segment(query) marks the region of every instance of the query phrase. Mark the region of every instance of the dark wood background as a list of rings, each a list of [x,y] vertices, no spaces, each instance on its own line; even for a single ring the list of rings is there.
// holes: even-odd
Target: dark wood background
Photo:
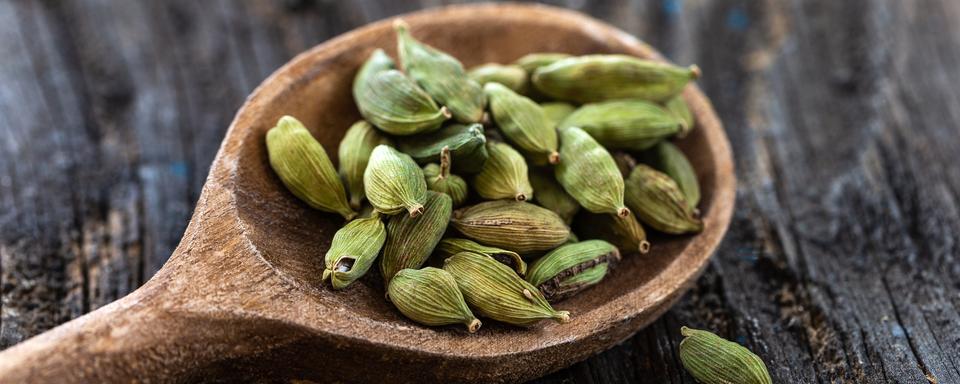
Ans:
[[[960,2],[952,0],[906,1],[670,0],[557,2],[607,21],[653,44],[677,63],[699,63],[705,73],[699,84],[713,100],[734,147],[739,180],[736,214],[730,232],[695,289],[660,320],[617,347],[545,378],[541,382],[616,382],[693,383],[676,360],[680,325],[708,328],[751,348],[766,361],[775,382],[960,383],[960,205]],[[162,265],[179,240],[226,127],[248,93],[271,72],[299,52],[354,27],[396,14],[447,3],[443,1],[365,1],[91,0],[57,1],[0,0],[0,348],[7,347],[123,296],[144,282]]]

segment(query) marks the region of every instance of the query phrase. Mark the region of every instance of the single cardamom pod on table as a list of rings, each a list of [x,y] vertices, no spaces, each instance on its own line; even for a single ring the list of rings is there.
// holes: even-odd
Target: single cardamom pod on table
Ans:
[[[506,143],[488,142],[487,147],[488,158],[481,172],[476,175],[472,185],[479,195],[486,199],[513,199],[517,201],[524,201],[533,197],[534,191],[528,179],[528,167],[522,155]]]
[[[615,100],[584,105],[565,118],[558,126],[558,130],[563,130],[569,127],[579,127],[589,134],[598,142],[608,148],[615,148],[633,150],[645,150],[666,138],[676,134],[680,131],[681,123],[674,115],[658,105],[640,100]]]
[[[399,152],[387,145],[377,145],[371,154],[364,176],[365,192],[370,203],[379,211],[388,215],[396,214],[405,210],[409,212],[410,217],[415,217],[423,213],[427,190],[425,180],[421,168],[407,155]]]
[[[468,188],[466,182],[459,176],[450,173],[451,161],[450,151],[448,147],[444,147],[441,152],[440,163],[439,165],[431,163],[424,167],[423,171],[427,184],[428,190],[446,194],[451,198],[453,207],[458,207],[466,201],[468,194]]]
[[[560,131],[561,154],[566,159],[555,167],[555,175],[557,180],[569,194],[579,202],[582,207],[591,212],[598,213],[609,213],[624,217],[630,214],[630,210],[624,205],[624,181],[616,164],[610,154],[588,134],[576,127],[571,127]]]
[[[677,135],[679,137],[684,137],[695,127],[695,118],[681,93],[664,103],[664,107],[678,119],[681,121],[681,128]]]
[[[574,112],[577,109],[571,104],[563,102],[547,102],[539,104],[547,117],[552,123],[553,127],[557,127],[561,121]]]
[[[522,93],[526,89],[528,78],[528,73],[521,67],[517,65],[504,65],[493,63],[489,63],[475,67],[468,71],[468,76],[482,86],[491,82],[502,84],[515,92]]]
[[[289,191],[313,208],[328,212],[338,213],[347,220],[353,219],[356,214],[347,201],[345,189],[334,167],[322,145],[316,140],[301,122],[290,116],[282,116],[275,127],[266,133],[266,143],[270,165]]]
[[[610,242],[625,252],[637,252],[645,255],[650,249],[650,244],[647,240],[646,232],[633,214],[624,217],[608,214],[598,214],[587,212],[583,212],[576,217],[574,222],[576,231],[585,239],[600,239]]]
[[[468,307],[462,294],[454,278],[450,273],[438,268],[428,267],[419,270],[411,269],[405,269],[398,271],[390,281],[387,290],[387,297],[405,316],[419,323],[430,326],[437,326],[453,324],[464,324],[470,333],[474,333],[481,327],[481,322],[476,318]]]
[[[352,209],[359,210],[365,197],[365,192],[363,184],[363,175],[372,152],[377,145],[384,144],[391,145],[390,139],[383,135],[368,122],[361,120],[350,126],[338,147],[339,168],[339,174],[345,183],[349,194],[349,203]]]
[[[437,130],[443,122],[452,116],[446,107],[441,107],[411,79],[401,72],[395,69],[393,61],[379,48],[371,56],[356,75],[353,85],[353,96],[361,115],[368,121],[385,132],[394,135],[409,135]]]
[[[547,117],[540,105],[530,99],[518,94],[506,87],[498,83],[489,83],[484,86],[484,91],[488,98],[490,111],[497,126],[502,134],[512,143],[529,155],[547,159],[550,164],[555,164],[560,161],[557,134],[554,126]]]
[[[563,189],[563,188],[556,180],[550,170],[538,169],[531,169],[528,175],[531,184],[536,194],[536,202],[540,205],[556,213],[569,225],[572,221],[574,217],[580,209],[579,203]]]
[[[472,252],[490,257],[516,271],[519,276],[525,276],[527,268],[526,262],[515,252],[510,251],[494,247],[486,246],[467,239],[457,238],[447,238],[440,241],[435,250],[438,259],[442,260],[461,252]]]
[[[686,84],[700,76],[700,70],[696,65],[685,68],[666,63],[640,59],[632,56],[611,54],[612,55],[588,55],[566,58],[538,68],[532,73],[532,81],[535,88],[546,95],[560,100],[587,103],[615,99],[639,99],[657,102],[662,102],[680,93]]]
[[[569,312],[554,310],[537,288],[522,279],[510,268],[486,256],[470,252],[461,252],[445,260],[443,269],[449,272],[454,278],[468,304],[482,315],[501,322],[522,326],[528,326],[545,319],[552,319],[561,323],[569,321]]]
[[[698,218],[675,181],[668,176],[644,164],[637,164],[626,181],[625,199],[627,203],[641,221],[653,228],[664,233],[675,234],[693,233],[700,232],[703,228],[703,221]]]
[[[773,384],[764,362],[758,356],[739,344],[726,340],[710,332],[683,327],[680,332],[684,337],[679,346],[679,357],[684,368],[699,382],[705,384]]]
[[[397,138],[398,150],[410,155],[418,164],[439,163],[441,150],[445,147],[449,148],[452,160],[456,160],[452,171],[459,174],[475,174],[481,171],[488,157],[486,146],[487,140],[484,134],[484,127],[480,124],[451,124],[436,131],[426,134]]]
[[[529,273],[526,279],[529,283],[537,287],[548,301],[553,302],[562,300],[600,282],[604,277],[612,264],[620,261],[620,254],[616,246],[602,240],[589,240],[580,242],[563,245],[540,258],[530,266]]]
[[[524,255],[550,250],[564,243],[570,235],[570,230],[556,213],[533,204],[506,200],[495,200],[455,210],[451,223],[463,235],[480,243],[509,250]]]
[[[667,175],[676,182],[678,186],[685,196],[689,208],[695,210],[700,200],[700,190],[695,170],[681,150],[672,143],[664,141],[658,144],[641,155],[641,159],[647,164]]]
[[[387,238],[383,248],[383,255],[380,260],[380,267],[385,282],[389,282],[392,277],[399,271],[406,268],[419,268],[427,260],[442,237],[449,223],[452,209],[450,196],[428,190],[423,214],[417,217],[411,217],[407,215],[398,215],[390,217],[386,226]]]
[[[331,282],[334,289],[342,289],[361,277],[365,274],[376,259],[386,239],[386,231],[378,213],[373,212],[370,217],[356,219],[348,223],[335,233],[330,247],[325,255],[325,269],[323,273],[322,280]]]

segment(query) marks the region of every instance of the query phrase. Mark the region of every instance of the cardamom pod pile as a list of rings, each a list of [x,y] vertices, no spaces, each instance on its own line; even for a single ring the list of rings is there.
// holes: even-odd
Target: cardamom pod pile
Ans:
[[[603,54],[576,56],[560,53],[532,53],[509,63],[485,63],[467,71],[458,59],[418,40],[403,20],[396,23],[398,61],[379,48],[372,52],[353,78],[353,97],[362,119],[351,125],[337,148],[337,168],[324,148],[298,119],[286,115],[265,135],[270,165],[289,191],[313,209],[334,213],[346,220],[326,252],[323,279],[334,289],[345,289],[378,264],[387,297],[404,316],[426,326],[461,324],[471,333],[480,329],[480,317],[525,327],[546,319],[567,322],[571,313],[552,306],[601,282],[623,257],[651,252],[645,227],[669,235],[695,234],[704,228],[698,210],[700,192],[694,167],[672,141],[688,134],[696,122],[680,92],[701,73],[695,65],[686,68],[625,55]],[[339,131],[345,127],[313,127]]]

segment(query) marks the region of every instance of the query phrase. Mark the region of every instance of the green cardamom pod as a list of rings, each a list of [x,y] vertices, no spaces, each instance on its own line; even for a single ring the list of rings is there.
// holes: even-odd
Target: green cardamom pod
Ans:
[[[377,145],[384,144],[391,145],[390,139],[383,135],[366,121],[360,120],[352,125],[347,131],[338,148],[339,166],[339,174],[345,183],[349,194],[350,207],[356,210],[361,208],[362,201],[366,198],[363,184],[363,175],[372,152]]]
[[[539,68],[552,64],[557,61],[571,57],[571,55],[563,53],[531,53],[533,54],[528,54],[516,60],[514,64],[519,66],[525,70],[529,74],[531,74]]]
[[[615,215],[584,212],[576,217],[575,223],[576,231],[587,239],[600,239],[610,242],[625,252],[637,252],[641,254],[647,253],[650,248],[650,244],[647,240],[646,232],[633,214],[622,218]]]
[[[552,319],[561,323],[569,321],[569,312],[554,310],[537,288],[521,278],[507,266],[489,257],[471,252],[461,252],[445,260],[443,269],[449,272],[454,278],[469,305],[482,315],[501,322],[522,326],[528,326],[545,319]]]
[[[328,212],[338,213],[347,220],[353,219],[357,214],[349,205],[344,187],[323,147],[311,134],[301,122],[290,116],[282,116],[276,126],[267,132],[266,141],[270,165],[289,191],[313,208]]]
[[[560,132],[561,152],[565,159],[555,167],[555,175],[557,180],[569,194],[575,198],[586,210],[596,213],[612,213],[624,218],[631,212],[624,204],[624,182],[615,162],[610,153],[589,135],[577,127],[571,127]]]
[[[674,180],[684,195],[689,208],[695,210],[700,200],[700,190],[695,170],[681,150],[672,143],[664,141],[655,146],[642,154],[642,160],[647,164],[664,173]]]
[[[656,104],[638,100],[617,100],[584,105],[568,116],[559,124],[558,129],[562,131],[569,127],[579,127],[589,134],[598,142],[608,148],[619,148],[633,150],[645,150],[660,141],[679,132],[681,123],[674,115]]]
[[[677,183],[667,175],[643,164],[637,164],[626,181],[625,199],[627,203],[641,221],[659,231],[671,234],[696,233],[703,229],[703,223],[691,208]]]
[[[528,154],[547,158],[550,164],[556,164],[561,160],[557,151],[558,143],[557,134],[554,126],[547,117],[540,105],[530,99],[518,94],[506,87],[498,83],[489,83],[484,86],[484,91],[488,98],[490,111],[500,131],[509,141]]]
[[[633,168],[637,165],[637,160],[633,156],[626,152],[617,150],[612,153],[612,155],[617,166],[621,173],[624,178],[628,177]]]
[[[580,242],[579,237],[572,231],[571,231],[569,236],[564,244],[569,244],[576,243]]]
[[[525,276],[527,269],[527,265],[520,255],[514,252],[495,247],[485,246],[467,239],[457,238],[447,238],[440,241],[435,250],[435,252],[439,257],[442,260],[461,252],[472,252],[490,257],[514,270],[520,277]]]
[[[395,135],[409,135],[436,130],[446,120],[451,116],[446,107],[439,107],[430,96],[418,87],[416,83],[401,72],[395,69],[393,62],[382,50],[378,49],[371,56],[356,75],[353,85],[354,100],[362,116],[369,122],[388,133]]]
[[[479,195],[486,199],[513,199],[517,201],[524,201],[533,197],[534,191],[528,179],[528,167],[522,155],[507,144],[496,142],[487,142],[487,148],[488,158],[483,169],[474,179],[473,186]]]
[[[680,95],[675,96],[664,103],[664,107],[681,122],[681,128],[677,135],[679,137],[684,137],[695,127],[695,118],[681,93]]]
[[[406,209],[411,217],[415,217],[423,213],[427,189],[422,170],[417,165],[410,156],[402,153],[387,145],[378,145],[371,154],[364,176],[365,192],[370,203],[379,211],[388,215],[397,214]]]
[[[548,119],[553,123],[553,127],[557,127],[561,121],[574,112],[576,109],[573,105],[563,102],[546,102],[540,104],[541,107]]]
[[[430,133],[406,137],[398,138],[398,149],[409,155],[420,164],[436,163],[440,161],[440,153],[443,147],[448,147],[451,152],[451,158],[456,160],[452,171],[459,174],[476,174],[482,169],[488,157],[486,146],[487,140],[484,133],[484,127],[480,124],[452,124]]]
[[[356,219],[348,223],[335,233],[330,247],[325,255],[325,269],[322,276],[322,280],[331,282],[334,289],[342,289],[366,274],[376,259],[387,236],[384,224],[380,221],[380,215],[375,212],[369,217]]]
[[[532,81],[537,89],[547,95],[560,100],[588,103],[614,99],[634,98],[658,102],[664,101],[680,93],[686,84],[700,76],[700,69],[695,66],[684,68],[665,63],[641,59],[625,55],[586,55],[562,59],[537,69],[533,72]]]
[[[428,94],[448,108],[456,120],[462,123],[477,123],[482,121],[486,101],[480,85],[467,76],[462,65],[456,58],[437,49],[429,46],[413,38],[409,32],[408,25],[399,19],[394,25],[398,38],[398,50],[405,72],[420,85]]]
[[[466,201],[468,194],[468,188],[466,182],[459,176],[450,173],[451,161],[450,151],[448,147],[444,147],[441,152],[440,165],[431,163],[423,168],[424,175],[427,183],[428,190],[446,194],[451,198],[453,207],[458,207]]]
[[[573,197],[569,195],[557,181],[549,170],[539,169],[531,169],[528,175],[531,184],[536,194],[536,202],[540,205],[556,213],[563,219],[565,223],[570,224],[577,213],[580,209],[580,205]]]
[[[679,346],[679,357],[684,368],[699,382],[705,384],[773,384],[764,362],[758,356],[739,344],[726,340],[710,332],[683,327],[680,332],[684,337]]]
[[[551,302],[562,300],[600,282],[606,274],[611,264],[620,261],[620,254],[616,246],[602,240],[589,240],[580,242],[563,245],[540,258],[530,266],[529,274],[526,279],[531,284],[537,287],[547,300]]]
[[[488,83],[492,82],[501,84],[518,93],[523,93],[527,86],[528,74],[522,67],[515,65],[502,65],[493,63],[489,63],[475,67],[467,72],[468,76],[482,86]]]
[[[450,196],[428,190],[423,214],[415,218],[405,215],[398,215],[390,217],[386,225],[387,239],[383,249],[383,255],[380,261],[380,267],[384,279],[387,283],[398,271],[407,268],[419,268],[427,260],[442,237],[449,223],[452,209]]]
[[[504,200],[495,200],[481,203],[456,210],[451,221],[452,225],[465,236],[483,244],[513,251],[523,255],[550,250],[564,243],[569,235],[569,229],[558,215],[551,211],[533,204]]]
[[[448,272],[437,268],[427,267],[419,270],[413,269],[403,269],[396,273],[387,288],[387,297],[405,316],[419,323],[430,326],[437,326],[453,324],[465,324],[469,333],[474,333],[480,328],[481,323],[470,310],[453,276]]]

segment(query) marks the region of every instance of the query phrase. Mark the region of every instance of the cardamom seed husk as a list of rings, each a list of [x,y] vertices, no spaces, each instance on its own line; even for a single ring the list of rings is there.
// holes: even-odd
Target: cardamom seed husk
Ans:
[[[474,333],[481,327],[481,322],[476,318],[468,307],[464,298],[454,278],[450,273],[438,268],[427,267],[419,270],[411,269],[403,269],[396,273],[387,288],[387,297],[405,316],[419,323],[430,326],[437,326],[453,324],[465,324],[469,333]]]
[[[451,124],[436,131],[425,134],[405,137],[397,139],[399,150],[410,155],[418,164],[438,163],[440,159],[440,153],[443,147],[448,147],[451,152],[451,159],[454,160],[452,171],[459,174],[475,174],[481,171],[488,157],[486,146],[487,140],[484,134],[484,127],[480,124]]]
[[[496,124],[500,131],[509,141],[528,154],[546,158],[550,164],[556,164],[561,160],[557,151],[558,143],[556,131],[539,104],[530,99],[518,94],[498,83],[489,83],[484,86],[484,91],[488,98],[490,111]]]
[[[446,120],[451,116],[446,107],[441,107],[411,79],[394,68],[393,61],[379,48],[371,56],[356,75],[353,86],[353,96],[361,115],[368,121],[385,132],[395,135],[409,135],[436,130]]]
[[[473,182],[473,187],[482,198],[489,199],[513,199],[517,201],[524,201],[533,197],[534,191],[528,179],[528,167],[522,155],[507,144],[496,142],[487,142],[487,148],[488,158],[481,172],[476,175]]]
[[[450,196],[428,190],[423,214],[417,217],[412,217],[405,215],[398,215],[390,217],[386,225],[387,239],[383,249],[383,255],[380,260],[380,267],[385,282],[389,282],[392,277],[399,271],[406,268],[419,268],[427,260],[442,237],[448,225],[452,210]]]
[[[441,152],[440,165],[430,163],[422,169],[427,183],[428,190],[446,194],[451,197],[453,207],[458,207],[466,201],[468,194],[468,188],[466,182],[459,176],[450,173],[451,161],[450,151],[448,147],[444,147]]]
[[[540,205],[556,213],[569,225],[572,221],[574,217],[580,209],[579,203],[563,189],[563,188],[556,180],[550,170],[531,168],[528,176],[531,184],[536,194],[535,202]]]
[[[641,59],[625,55],[586,55],[566,58],[538,68],[533,72],[532,79],[535,88],[547,95],[560,100],[588,103],[606,100],[632,98],[661,102],[679,94],[688,82],[699,77],[701,71],[695,65],[684,69],[670,64]]]
[[[408,155],[402,153],[387,145],[378,145],[371,154],[364,176],[365,192],[370,203],[379,211],[388,215],[397,214],[406,209],[411,217],[415,217],[423,213],[427,189],[422,170]]]
[[[646,232],[633,214],[623,217],[607,214],[599,214],[584,212],[577,216],[574,223],[577,231],[583,238],[604,240],[613,244],[625,252],[637,252],[641,254],[647,253],[650,248],[650,244],[647,240]]]
[[[678,137],[684,137],[695,127],[695,118],[681,93],[671,98],[666,102],[664,103],[664,107],[671,113],[681,122],[681,126],[680,130],[677,134]]]
[[[611,264],[620,261],[620,254],[616,246],[602,240],[589,240],[563,245],[540,258],[530,266],[529,273],[526,279],[529,283],[537,287],[548,301],[553,302],[562,300],[600,282],[606,274]]]
[[[282,116],[275,127],[266,133],[266,143],[270,165],[289,191],[313,208],[328,212],[338,213],[347,220],[353,219],[356,214],[347,201],[345,189],[334,167],[322,145],[316,140],[301,122],[290,116]]]
[[[506,200],[495,200],[481,203],[454,211],[452,225],[463,235],[480,243],[505,249],[524,255],[550,250],[564,243],[568,238],[570,230],[556,213],[533,204]]]
[[[376,259],[386,239],[386,231],[378,213],[374,212],[370,217],[356,219],[348,223],[334,234],[330,247],[325,255],[325,269],[323,273],[322,280],[331,282],[334,289],[342,289],[366,274],[370,267]]]
[[[627,203],[641,221],[659,231],[671,234],[678,234],[700,232],[703,228],[703,223],[690,207],[676,182],[668,176],[644,164],[637,164],[626,181],[625,199]]]
[[[679,357],[685,369],[699,382],[705,384],[773,384],[764,362],[758,356],[739,344],[726,340],[710,332],[682,327],[681,334],[686,337],[681,341],[679,348]]]
[[[366,168],[371,153],[376,146],[382,144],[391,144],[390,139],[383,135],[368,122],[361,120],[351,125],[339,145],[338,152],[339,163],[338,172],[346,185],[349,196],[349,203],[352,209],[359,210],[365,197],[363,182],[363,174]]]
[[[671,142],[663,141],[642,154],[642,160],[649,165],[667,175],[676,182],[678,186],[683,193],[689,208],[695,210],[700,200],[700,190],[695,170],[681,150]]]
[[[643,150],[648,148],[668,137],[676,134],[680,131],[681,123],[674,115],[658,105],[640,100],[615,100],[584,105],[565,118],[558,126],[558,130],[563,130],[572,126],[579,127],[589,134],[598,142],[608,148],[618,148],[634,150]]]
[[[557,127],[561,121],[574,112],[576,109],[573,105],[563,102],[546,102],[540,104],[541,107],[548,119],[553,123],[553,127]]]
[[[522,279],[510,268],[486,256],[470,252],[461,252],[445,260],[443,269],[449,272],[454,278],[468,304],[482,315],[498,321],[521,326],[528,326],[545,319],[552,319],[561,323],[569,321],[569,312],[554,310],[537,288]]]
[[[624,205],[624,183],[623,178],[609,152],[584,131],[576,127],[571,127],[560,131],[561,154],[566,159],[555,167],[555,175],[557,180],[570,195],[580,203],[586,210],[596,213],[609,213],[624,217],[630,214],[630,210]]]
[[[504,65],[493,63],[489,63],[475,67],[468,71],[467,75],[472,79],[482,86],[488,83],[492,82],[501,84],[518,93],[522,93],[526,89],[528,78],[528,73],[521,67],[517,65]]]
[[[520,255],[514,252],[495,247],[486,246],[467,239],[457,238],[447,238],[440,241],[435,250],[435,254],[442,260],[461,252],[472,252],[490,257],[516,271],[519,276],[525,276],[527,269],[527,265]]]

